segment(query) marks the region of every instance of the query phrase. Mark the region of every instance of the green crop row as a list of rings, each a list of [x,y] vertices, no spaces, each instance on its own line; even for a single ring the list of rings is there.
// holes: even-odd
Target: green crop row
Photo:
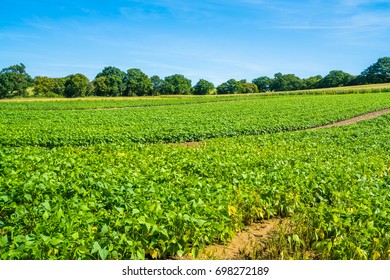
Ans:
[[[66,145],[82,146],[106,143],[125,143],[134,142],[138,143],[181,142],[201,140],[218,137],[228,137],[244,135],[256,135],[274,132],[298,130],[334,122],[365,113],[390,107],[390,93],[373,94],[308,96],[278,96],[249,100],[239,100],[232,102],[219,102],[203,104],[172,105],[172,106],[130,108],[113,110],[5,110],[0,110],[0,144],[4,146],[18,146],[29,145],[51,147]]]
[[[206,244],[227,241],[237,230],[254,221],[276,217],[302,217],[295,221],[293,233],[288,232],[283,240],[280,234],[265,252],[274,258],[289,257],[300,258],[299,251],[310,251],[318,259],[390,259],[390,180],[390,115],[379,118],[351,126],[313,131],[293,132],[209,140],[197,147],[187,147],[171,144],[107,144],[84,147],[3,147],[0,151],[0,259],[127,259],[164,258],[191,252],[195,255]]]
[[[390,92],[390,88],[388,84],[386,86],[382,84],[382,87],[356,86],[345,87],[333,88],[316,89],[310,90],[302,90],[292,91],[280,92],[277,94],[286,95],[320,95],[343,94],[368,94],[373,93]]]
[[[218,95],[198,96],[167,96],[145,97],[134,97],[102,98],[67,99],[43,100],[35,99],[31,100],[27,99],[11,100],[0,102],[0,110],[69,110],[108,109],[142,107],[151,107],[177,105],[193,104],[206,103],[223,102],[258,99],[265,99],[269,97],[269,95],[263,94],[252,94],[248,95],[238,95],[222,96]]]

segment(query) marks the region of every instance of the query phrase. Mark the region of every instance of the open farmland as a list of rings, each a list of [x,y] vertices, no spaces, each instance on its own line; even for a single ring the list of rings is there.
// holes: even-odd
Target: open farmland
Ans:
[[[85,110],[60,110],[68,107],[70,102],[63,101],[57,104],[57,110],[43,110],[42,106],[52,107],[51,102],[33,104],[31,110],[25,110],[18,102],[15,110],[10,110],[7,102],[7,109],[0,110],[0,128],[3,132],[0,136],[0,144],[7,146],[19,146],[28,145],[48,147],[67,145],[83,146],[96,144],[113,143],[120,144],[129,142],[144,143],[197,141],[211,138],[250,135],[296,130],[313,127],[342,120],[372,111],[388,108],[390,103],[390,92],[385,93],[337,95],[303,96],[256,96],[252,99],[243,99],[242,95],[236,100],[225,102],[194,103],[194,98],[184,99],[179,97],[180,105],[170,105],[151,107],[143,100],[133,100],[137,106],[111,110],[93,109]],[[151,99],[150,104],[156,102],[166,101],[165,99]],[[128,107],[131,101],[124,101]],[[144,102],[144,106],[140,106],[140,102]],[[110,108],[108,104],[102,108]],[[112,101],[118,106],[118,101]],[[102,101],[89,101],[93,103]]]
[[[129,259],[164,258],[191,253],[195,255],[208,244],[229,241],[236,231],[253,222],[275,217],[290,218],[289,226],[278,230],[269,242],[252,256],[257,258],[390,259],[390,180],[390,115],[348,126],[312,131],[294,131],[325,124],[390,107],[390,92],[373,94],[335,95],[259,96],[206,102],[207,96],[197,103],[191,98],[153,106],[153,100],[117,100],[114,106],[108,101],[84,101],[83,106],[70,110],[69,102],[17,103],[0,103],[0,259]],[[189,147],[166,143],[200,140],[208,139],[201,146]]]

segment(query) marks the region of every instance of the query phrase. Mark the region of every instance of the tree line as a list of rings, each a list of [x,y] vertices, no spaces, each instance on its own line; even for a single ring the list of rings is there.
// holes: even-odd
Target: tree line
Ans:
[[[44,76],[37,76],[33,78],[26,72],[26,68],[24,64],[15,65],[2,69],[0,73],[0,98],[7,98],[28,96],[27,89],[31,87],[33,96],[52,97],[62,97],[105,96],[132,96],[193,94],[197,95],[216,94],[231,94],[276,91],[290,91],[367,84],[390,83],[390,57],[380,58],[357,76],[338,70],[333,70],[323,77],[319,75],[301,79],[293,74],[276,73],[273,78],[261,76],[250,81],[230,79],[216,87],[209,81],[201,79],[192,87],[191,80],[180,74],[169,75],[163,79],[156,75],[149,77],[139,69],[133,68],[125,72],[113,66],[106,67],[96,75],[95,79],[91,81],[84,75],[79,73],[60,78],[52,78]]]

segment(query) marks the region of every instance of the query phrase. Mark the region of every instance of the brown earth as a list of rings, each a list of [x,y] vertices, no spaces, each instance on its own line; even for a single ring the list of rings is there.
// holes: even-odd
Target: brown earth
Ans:
[[[310,130],[314,130],[331,127],[339,126],[343,126],[357,123],[361,121],[366,120],[372,119],[378,117],[382,115],[388,114],[390,113],[390,109],[385,109],[378,111],[369,113],[352,118],[334,123],[321,126],[313,128],[308,129]]]
[[[232,241],[225,245],[216,244],[207,246],[204,250],[199,252],[199,254],[196,258],[198,260],[208,260],[212,259],[219,260],[240,260],[247,256],[251,255],[254,250],[260,246],[258,245],[265,242],[269,239],[272,232],[279,227],[284,220],[279,218],[273,218],[275,219],[264,220],[260,222],[253,223],[236,234]],[[175,259],[184,260],[190,260],[194,259],[192,255],[190,254],[182,257],[178,257]]]

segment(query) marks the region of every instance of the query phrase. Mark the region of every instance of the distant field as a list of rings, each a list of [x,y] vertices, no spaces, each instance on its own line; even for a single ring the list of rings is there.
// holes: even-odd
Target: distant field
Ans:
[[[289,220],[288,226],[279,228],[267,243],[258,245],[251,258],[284,259],[390,259],[390,176],[390,115],[352,125],[312,131],[295,131],[348,118],[368,112],[390,108],[390,92],[382,93],[327,95],[264,95],[186,98],[99,99],[70,101],[0,102],[0,259],[164,259],[191,253],[195,257],[207,244],[228,242],[236,232],[252,222],[276,217]],[[179,145],[174,142],[206,140],[198,145]]]
[[[190,95],[170,95],[154,96],[116,97],[102,97],[96,96],[72,98],[55,98],[35,97],[31,96],[34,88],[29,88],[28,91],[29,96],[25,98],[0,99],[0,104],[3,102],[7,103],[10,102],[23,102],[66,101],[75,102],[73,101],[102,100],[106,101],[109,100],[114,100],[118,101],[123,100],[153,100],[185,98],[187,101],[194,97],[197,101],[188,101],[191,102],[201,102],[204,100],[224,99],[239,98],[240,95],[243,99],[252,98],[256,98],[257,95],[279,95],[298,94],[296,95],[305,94],[334,94],[357,93],[367,93],[390,92],[390,83],[385,83],[381,84],[376,84],[364,85],[350,86],[331,88],[289,91],[277,92],[267,92],[247,94],[207,95],[208,96]]]
[[[34,103],[35,109],[25,110],[24,106],[32,103],[14,103],[15,111],[10,107],[11,103],[2,103],[8,107],[0,111],[0,128],[5,132],[0,135],[0,142],[7,146],[34,145],[50,147],[65,145],[88,145],[108,143],[116,143],[121,144],[131,142],[146,143],[195,141],[218,137],[230,137],[244,135],[254,135],[282,131],[289,131],[307,128],[334,122],[361,114],[390,107],[390,92],[388,93],[343,95],[275,96],[259,97],[251,99],[242,99],[242,95],[228,102],[192,103],[193,98],[168,100],[175,102],[185,102],[181,104],[167,103],[165,99],[121,101],[80,101],[83,110],[62,110],[68,107],[71,102],[54,102]],[[100,110],[113,106],[130,106],[121,109],[111,110]],[[151,107],[156,102],[159,106]],[[103,108],[96,109],[99,105]],[[93,107],[85,110],[89,106]]]

